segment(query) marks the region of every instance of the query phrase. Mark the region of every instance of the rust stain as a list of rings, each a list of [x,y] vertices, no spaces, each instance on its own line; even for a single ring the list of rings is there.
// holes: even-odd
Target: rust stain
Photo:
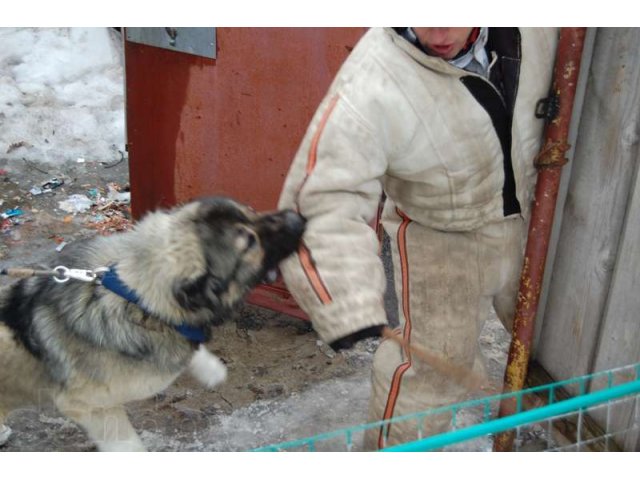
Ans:
[[[508,385],[519,385],[524,382],[524,377],[523,372],[526,372],[526,369],[528,361],[528,348],[520,339],[514,338],[512,342],[509,358],[509,363],[506,369],[506,377]]]
[[[576,67],[573,61],[571,61],[566,64],[565,68],[565,72],[563,76],[564,80],[569,80],[573,75],[576,70]]]

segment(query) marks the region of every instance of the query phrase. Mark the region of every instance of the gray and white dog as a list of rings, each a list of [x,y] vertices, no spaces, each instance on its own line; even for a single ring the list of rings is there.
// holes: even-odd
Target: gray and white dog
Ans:
[[[202,345],[210,339],[211,326],[222,322],[250,289],[260,282],[285,258],[297,249],[304,230],[305,220],[292,210],[260,215],[245,206],[226,198],[216,197],[195,201],[168,211],[161,210],[148,214],[129,232],[94,239],[68,250],[60,264],[97,271],[102,267],[109,268],[100,282],[71,281],[59,283],[48,277],[33,277],[20,280],[0,290],[0,436],[10,431],[2,423],[11,410],[48,402],[83,427],[99,449],[105,451],[144,450],[144,446],[129,421],[123,405],[128,402],[148,398],[168,387],[186,368],[207,387],[212,388],[227,378],[225,365]]]

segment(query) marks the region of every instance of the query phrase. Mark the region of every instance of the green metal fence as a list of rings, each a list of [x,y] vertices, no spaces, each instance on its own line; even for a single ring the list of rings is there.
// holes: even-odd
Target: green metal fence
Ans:
[[[411,422],[416,425],[416,439],[407,443],[386,447],[382,451],[488,451],[492,449],[494,435],[506,431],[515,431],[514,449],[530,451],[613,451],[621,449],[627,435],[638,435],[640,431],[640,363],[511,393],[476,399],[378,422],[355,426],[302,439],[262,447],[254,451],[357,451],[361,449],[364,432],[371,429],[384,431],[396,423]],[[423,426],[430,416],[451,416],[451,427],[449,431],[428,437],[423,436]],[[507,417],[495,418],[501,399],[514,397],[517,405],[516,414]],[[567,392],[572,396],[565,398]]]

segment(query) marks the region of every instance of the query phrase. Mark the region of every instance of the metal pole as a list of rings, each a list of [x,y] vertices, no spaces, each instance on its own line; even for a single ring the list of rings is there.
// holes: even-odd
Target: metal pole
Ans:
[[[569,148],[567,141],[586,30],[586,28],[561,28],[557,50],[552,93],[559,101],[558,115],[546,126],[545,139],[541,151],[536,160],[538,171],[534,203],[529,226],[528,238],[521,276],[512,336],[504,382],[503,393],[512,393],[523,389],[524,385],[534,332],[534,325],[544,274],[544,270],[560,181],[562,167],[566,162],[565,153]],[[494,451],[511,451],[514,437],[513,431],[502,433],[496,437]],[[503,417],[516,413],[516,401],[514,397],[501,400],[498,416]]]

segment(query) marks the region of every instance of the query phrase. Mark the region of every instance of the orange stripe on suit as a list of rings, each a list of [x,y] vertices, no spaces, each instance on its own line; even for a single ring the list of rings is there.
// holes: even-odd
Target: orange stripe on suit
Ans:
[[[398,229],[397,238],[401,266],[402,284],[402,304],[405,321],[403,336],[404,340],[409,344],[411,332],[411,320],[409,299],[409,282],[408,259],[406,244],[406,231],[412,220],[397,209],[397,213],[404,219]],[[407,361],[399,366],[394,373],[384,413],[383,420],[387,420],[392,418],[396,403],[400,390],[402,378],[404,374],[411,366],[411,351],[405,348],[405,354]],[[378,442],[378,448],[384,448],[383,427],[381,427]],[[386,430],[386,435],[388,436],[391,426],[390,424]]]
[[[332,302],[331,296],[316,267],[315,262],[307,246],[303,243],[299,248],[298,255],[304,272],[319,300],[323,304],[328,304]],[[322,134],[329,118],[338,101],[339,97],[335,96],[331,100],[327,109],[323,115],[311,142],[311,146],[306,166],[306,174],[298,189],[296,197],[296,204],[298,212],[301,213],[298,201],[299,193],[302,189],[316,166],[318,145]]]

